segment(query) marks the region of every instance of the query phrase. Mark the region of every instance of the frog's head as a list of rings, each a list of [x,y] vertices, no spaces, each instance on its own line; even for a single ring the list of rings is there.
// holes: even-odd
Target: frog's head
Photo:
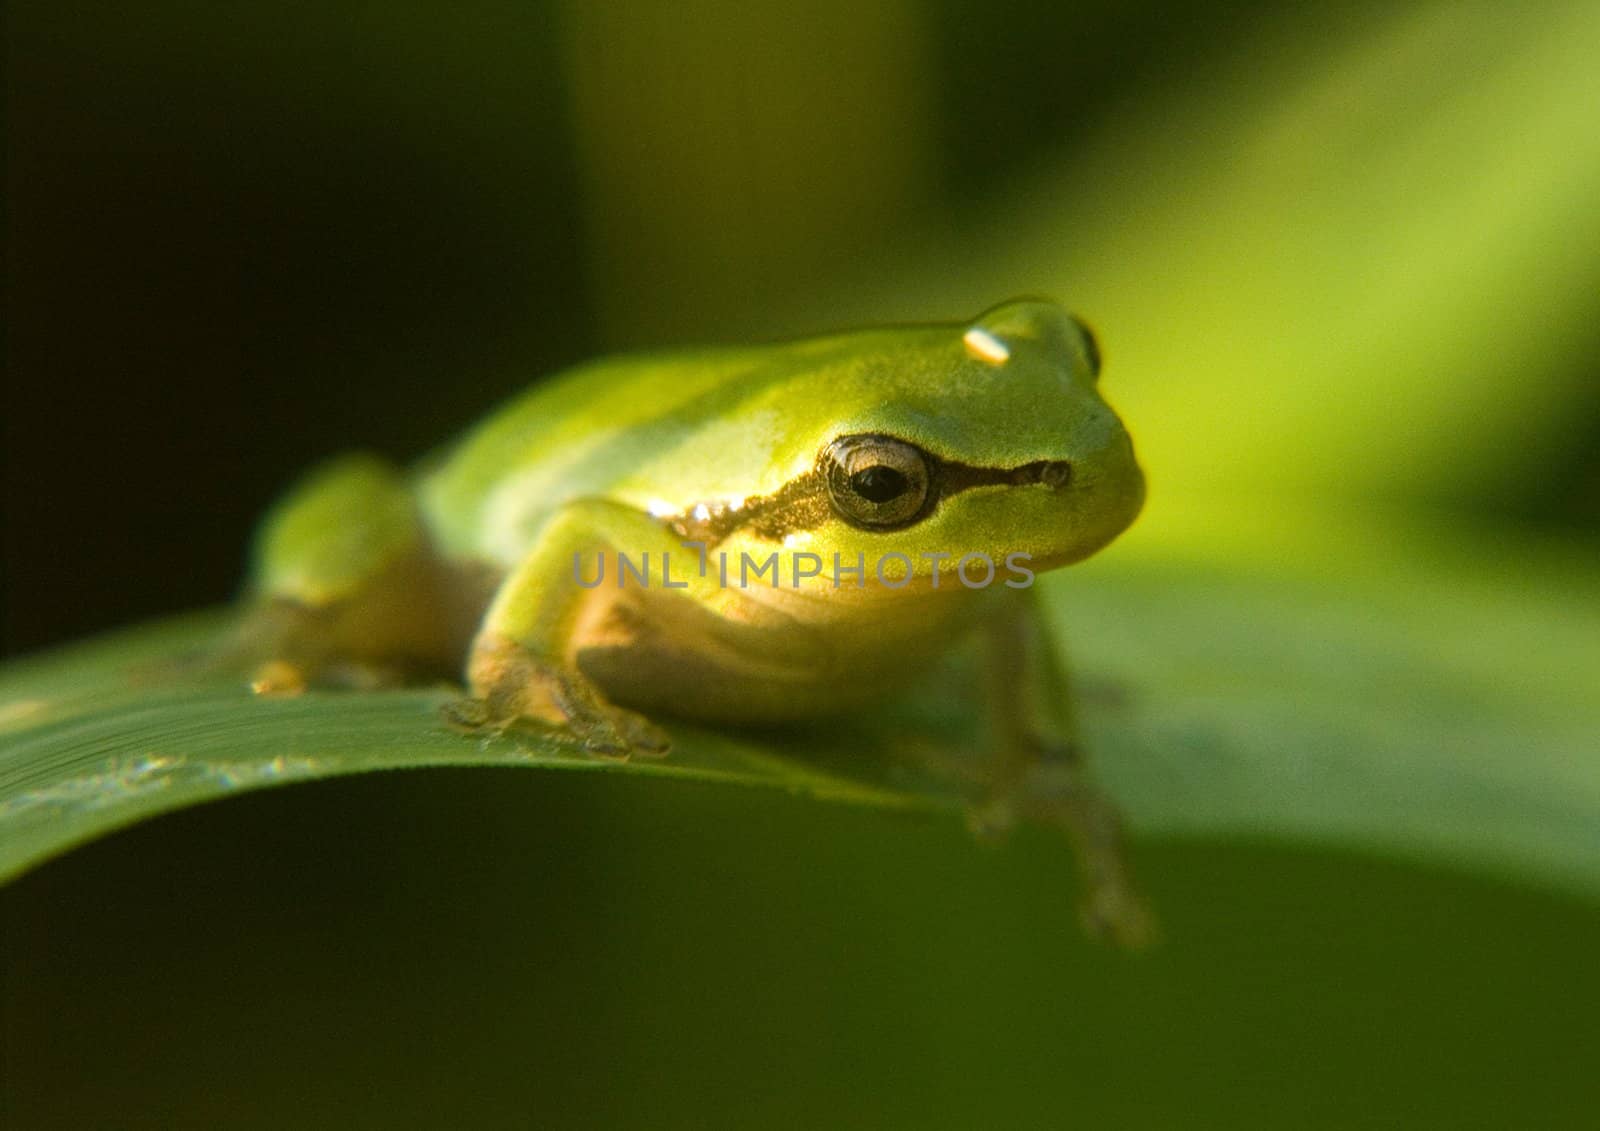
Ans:
[[[982,553],[998,564],[1014,553],[1028,554],[1034,570],[1064,565],[1095,553],[1130,525],[1142,506],[1145,484],[1126,429],[1098,392],[1099,350],[1087,327],[1053,303],[1023,299],[999,306],[968,323],[863,334],[846,368],[824,367],[809,394],[820,407],[808,443],[815,460],[807,491],[813,503],[804,548],[871,560],[902,553],[923,577],[933,569],[925,554],[948,553],[947,571],[962,554]]]

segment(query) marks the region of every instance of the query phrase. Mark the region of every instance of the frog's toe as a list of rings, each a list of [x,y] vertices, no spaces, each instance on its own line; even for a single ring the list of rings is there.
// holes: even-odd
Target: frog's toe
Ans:
[[[587,753],[605,757],[625,757],[628,752],[624,742],[615,730],[599,724],[576,723],[571,719],[554,721],[541,715],[522,713],[503,696],[478,697],[467,695],[449,699],[439,706],[439,716],[450,729],[466,735],[483,738],[496,738],[515,730],[544,735],[564,746],[578,745]]]
[[[305,692],[310,681],[309,674],[303,666],[281,659],[274,659],[260,664],[251,675],[250,687],[254,694],[266,696],[294,696]]]
[[[659,757],[666,753],[669,743],[665,733],[642,716],[630,711],[609,706],[601,707],[586,703],[583,708],[570,714],[562,728],[578,739],[587,754],[606,759],[625,760],[631,757]]]
[[[1148,903],[1135,891],[1125,884],[1097,885],[1088,892],[1079,904],[1079,918],[1085,932],[1092,938],[1128,950],[1146,949],[1159,941],[1160,933],[1158,922]]]
[[[443,702],[439,707],[440,716],[448,726],[463,733],[478,734],[503,728],[505,722],[494,720],[486,700],[465,696],[460,696]]]
[[[637,712],[618,709],[614,720],[626,738],[633,754],[642,757],[662,757],[669,751],[670,739],[662,729]]]
[[[611,705],[580,675],[547,668],[542,674],[556,706],[564,717],[562,727],[579,739],[586,752],[599,757],[621,759],[634,755],[657,756],[665,752],[669,742],[664,733],[640,714]]]
[[[626,760],[632,753],[632,747],[622,730],[603,717],[587,717],[582,719],[572,718],[566,724],[564,728],[578,739],[585,753],[594,757],[610,760]]]
[[[994,844],[1004,841],[1016,823],[1015,807],[1007,797],[995,795],[976,802],[969,802],[965,810],[966,824],[973,837],[983,843]]]

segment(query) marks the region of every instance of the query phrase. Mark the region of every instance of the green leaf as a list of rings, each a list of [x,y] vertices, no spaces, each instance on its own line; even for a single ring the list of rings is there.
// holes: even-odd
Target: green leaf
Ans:
[[[1269,573],[1111,557],[1046,579],[1047,606],[1079,669],[1085,724],[1101,774],[1126,806],[1139,837],[1196,834],[1332,844],[1451,863],[1600,898],[1600,763],[1592,756],[1600,724],[1592,689],[1600,684],[1600,602],[1593,590],[1548,569],[1500,583],[1464,580],[1458,552],[1333,580],[1303,571]],[[482,741],[448,730],[437,712],[449,688],[261,698],[230,680],[140,679],[153,663],[206,644],[220,624],[216,615],[155,626],[13,665],[0,678],[0,873],[9,876],[97,835],[180,807],[263,787],[377,770],[430,766],[497,765],[690,779],[774,788],[856,805],[958,811],[955,789],[917,769],[927,747],[972,751],[978,744],[966,668],[948,665],[929,692],[859,721],[758,734],[673,724],[674,750],[664,761],[600,762],[533,733]],[[1405,539],[1406,531],[1369,529],[1360,545]],[[1496,559],[1481,545],[1467,563],[1475,569]]]
[[[88,839],[174,809],[265,787],[372,771],[433,766],[505,765],[743,783],[801,792],[831,800],[892,806],[918,803],[918,798],[819,772],[801,762],[783,759],[750,738],[679,726],[672,758],[626,763],[589,758],[552,738],[530,733],[476,739],[448,728],[439,710],[457,692],[448,687],[357,692],[311,692],[294,697],[254,696],[238,678],[181,674],[183,659],[215,646],[231,614],[220,611],[140,628],[8,666],[0,677],[0,878],[8,877]]]

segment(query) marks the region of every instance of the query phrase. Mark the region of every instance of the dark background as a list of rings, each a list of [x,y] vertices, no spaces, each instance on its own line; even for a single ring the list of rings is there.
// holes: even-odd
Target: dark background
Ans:
[[[4,418],[4,601],[0,645],[15,653],[154,615],[228,600],[241,580],[250,530],[265,506],[315,459],[356,445],[408,460],[450,437],[513,389],[600,349],[706,336],[742,323],[718,295],[750,293],[753,305],[796,289],[823,290],[866,251],[858,232],[807,240],[809,257],[793,256],[770,292],[740,284],[730,261],[705,256],[703,315],[627,336],[607,332],[594,312],[603,303],[584,216],[571,92],[558,8],[541,4],[244,6],[203,4],[107,5],[21,3],[7,13],[7,371]],[[929,94],[932,165],[879,194],[865,225],[939,216],[952,229],[976,217],[983,196],[1043,147],[1068,145],[1136,89],[1197,82],[1271,6],[1060,4],[1047,0],[947,0],[915,9]],[[1457,504],[1532,523],[1600,529],[1599,411],[1539,463],[1545,474]],[[746,209],[760,230],[781,230],[786,213],[758,199]],[[1599,329],[1570,362],[1587,375],[1600,348]],[[772,51],[781,52],[786,18],[774,10]]]

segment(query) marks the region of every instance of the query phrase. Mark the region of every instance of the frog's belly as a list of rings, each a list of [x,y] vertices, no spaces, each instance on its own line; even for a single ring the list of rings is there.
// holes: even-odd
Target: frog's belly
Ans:
[[[586,611],[574,657],[580,667],[615,702],[644,711],[713,721],[779,722],[850,709],[895,692],[920,673],[957,639],[982,604],[973,592],[961,591],[849,605],[825,605],[731,592],[722,608],[710,609],[678,594],[638,590],[598,600]]]

